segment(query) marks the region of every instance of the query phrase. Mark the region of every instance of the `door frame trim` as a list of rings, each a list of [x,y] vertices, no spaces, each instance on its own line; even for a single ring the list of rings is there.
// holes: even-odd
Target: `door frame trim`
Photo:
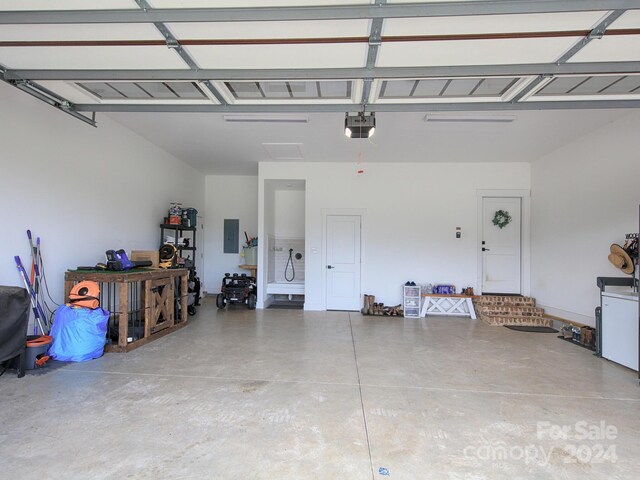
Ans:
[[[321,301],[324,311],[327,311],[327,277],[326,268],[327,254],[326,250],[327,216],[360,216],[360,290],[359,294],[361,302],[363,294],[362,292],[366,290],[365,285],[365,247],[366,243],[365,238],[365,229],[366,209],[350,209],[328,208],[326,209],[321,209],[321,221],[322,225],[321,236],[321,265],[324,265],[321,268]]]
[[[515,189],[485,190],[477,189],[477,244],[476,248],[477,262],[477,290],[478,294],[482,294],[482,276],[483,270],[481,250],[482,246],[483,218],[483,199],[489,197],[508,197],[521,199],[521,277],[520,281],[521,295],[530,296],[531,248],[531,233],[530,229],[531,221],[531,199],[530,190],[526,189]]]

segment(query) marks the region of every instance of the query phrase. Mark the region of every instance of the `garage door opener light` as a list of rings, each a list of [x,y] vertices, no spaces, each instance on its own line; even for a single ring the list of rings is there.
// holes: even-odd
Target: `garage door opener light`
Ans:
[[[351,115],[347,112],[345,115],[345,135],[350,138],[369,138],[374,135],[376,123],[374,111],[367,114],[364,112],[360,112],[356,115]]]

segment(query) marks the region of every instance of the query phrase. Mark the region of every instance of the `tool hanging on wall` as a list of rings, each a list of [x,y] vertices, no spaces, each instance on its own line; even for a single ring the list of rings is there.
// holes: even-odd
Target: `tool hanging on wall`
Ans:
[[[37,261],[37,252],[36,247],[34,247],[32,235],[31,230],[27,230],[27,236],[29,241],[31,258],[32,258],[32,262],[30,280],[31,284],[33,285],[35,278],[35,268]],[[38,239],[39,242],[39,236]]]
[[[36,247],[34,245],[31,230],[27,230],[27,235],[29,242],[32,261],[30,276],[30,282],[32,286],[35,293],[35,300],[37,305],[39,305],[38,297],[40,288],[40,276],[39,261],[40,241],[40,237],[37,237]],[[34,323],[34,334],[37,334],[37,330]]]
[[[51,296],[48,286],[42,250],[41,238],[34,235],[30,229],[26,231],[29,244],[29,250],[32,262],[30,271],[28,271],[22,263],[20,257],[16,257],[16,265],[28,291],[32,299],[32,306],[38,313],[33,322],[34,328],[33,332],[36,336],[39,330],[45,335],[51,327],[51,321],[56,309],[59,305]]]
[[[33,314],[34,312],[35,323],[40,329],[43,335],[44,334],[48,333],[48,323],[42,307],[38,302],[36,293],[33,288],[28,275],[23,265],[19,256],[14,256],[16,266],[20,274],[26,289],[29,293]]]
[[[43,258],[41,238],[33,235],[31,230],[27,230],[27,234],[32,262],[30,274],[26,276],[31,286],[33,293],[34,301],[44,328],[47,330],[51,327],[51,321],[56,309],[59,305],[51,296],[49,291],[45,269],[45,263]],[[36,319],[34,319],[34,334],[38,334],[39,325]],[[23,267],[26,275],[27,270]],[[36,239],[34,244],[34,238]]]

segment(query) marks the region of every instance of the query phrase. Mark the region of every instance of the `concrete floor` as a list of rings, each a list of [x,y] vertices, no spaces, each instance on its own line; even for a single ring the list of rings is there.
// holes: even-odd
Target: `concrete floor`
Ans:
[[[248,311],[240,307],[220,313],[209,299],[187,327],[127,354],[108,354],[100,359],[18,379],[8,372],[0,380],[0,477],[4,479],[402,479],[634,479],[640,475],[640,390],[635,372],[594,357],[590,352],[557,339],[555,335],[516,332],[464,318],[431,317],[417,320],[383,317],[363,317],[357,313],[283,310]]]

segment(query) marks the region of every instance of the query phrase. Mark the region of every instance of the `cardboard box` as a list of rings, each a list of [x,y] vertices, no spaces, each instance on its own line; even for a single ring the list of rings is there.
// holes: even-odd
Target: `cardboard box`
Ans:
[[[159,250],[132,250],[130,258],[133,261],[152,261],[152,268],[159,268]]]

